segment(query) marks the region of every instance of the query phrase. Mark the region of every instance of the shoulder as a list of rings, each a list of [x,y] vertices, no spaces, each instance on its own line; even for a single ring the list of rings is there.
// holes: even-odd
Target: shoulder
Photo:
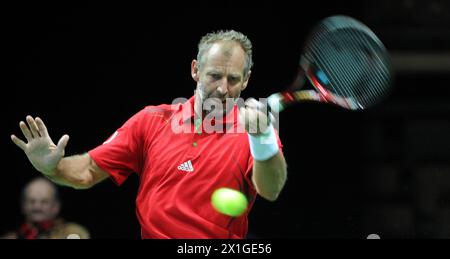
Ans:
[[[155,106],[151,105],[147,106],[141,111],[145,116],[159,116],[170,117],[173,113],[177,111],[180,105],[178,104],[163,104]]]
[[[169,123],[175,118],[177,118],[187,112],[192,110],[192,102],[193,98],[189,99],[181,98],[176,98],[172,104],[148,105],[143,108],[129,119],[125,125],[127,127],[133,125],[133,127],[144,129],[157,128],[160,126],[165,125]]]
[[[151,105],[144,107],[138,114],[139,119],[147,121],[157,120],[162,122],[166,122],[170,121],[171,118],[180,111],[182,110],[183,104],[179,103],[175,104],[169,104]]]
[[[79,224],[72,222],[67,222],[65,225],[65,227],[66,231],[80,235],[83,238],[88,238],[89,236],[89,231],[83,226]]]
[[[18,237],[17,232],[16,232],[13,231],[9,232],[5,234],[0,236],[0,239],[17,239]]]
[[[52,236],[54,238],[71,238],[71,234],[72,235],[77,238],[84,239],[88,239],[90,238],[90,234],[88,230],[83,226],[79,224],[72,222],[67,222],[61,221],[55,229],[55,230]]]

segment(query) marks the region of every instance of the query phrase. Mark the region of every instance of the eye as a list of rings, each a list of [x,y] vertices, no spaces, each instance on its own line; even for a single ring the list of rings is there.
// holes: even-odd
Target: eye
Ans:
[[[236,76],[230,76],[228,79],[229,82],[233,84],[234,84],[240,81],[240,77]]]
[[[217,73],[211,73],[210,76],[213,80],[220,80],[221,79],[221,75]]]

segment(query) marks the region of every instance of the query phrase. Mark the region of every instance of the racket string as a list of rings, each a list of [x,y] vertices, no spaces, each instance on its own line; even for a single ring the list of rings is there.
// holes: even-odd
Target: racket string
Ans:
[[[305,52],[305,57],[310,61],[329,78],[329,83],[324,85],[330,92],[347,100],[354,100],[360,105],[367,106],[375,102],[385,94],[390,83],[390,64],[387,58],[387,52],[381,42],[369,28],[361,23],[351,18],[342,16],[338,16],[327,19],[317,28],[315,33],[310,38],[308,46]]]

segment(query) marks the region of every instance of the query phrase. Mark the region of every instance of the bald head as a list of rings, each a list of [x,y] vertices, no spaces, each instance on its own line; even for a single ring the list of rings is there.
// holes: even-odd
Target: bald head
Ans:
[[[39,222],[48,220],[52,220],[58,215],[60,207],[57,187],[55,185],[45,178],[40,177],[32,180],[24,187],[22,195],[22,210],[28,222]]]

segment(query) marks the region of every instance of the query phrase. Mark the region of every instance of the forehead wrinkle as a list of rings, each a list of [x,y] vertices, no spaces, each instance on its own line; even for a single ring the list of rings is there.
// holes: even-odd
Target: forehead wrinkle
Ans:
[[[232,42],[220,42],[216,43],[212,46],[204,57],[204,64],[209,66],[208,71],[217,71],[224,72],[226,71],[231,74],[240,76],[243,71],[245,64],[245,60],[240,61],[240,59],[236,56],[240,54],[244,55],[243,50],[239,49],[239,44]],[[230,68],[237,68],[237,71],[230,71]],[[239,52],[242,51],[242,53]]]

